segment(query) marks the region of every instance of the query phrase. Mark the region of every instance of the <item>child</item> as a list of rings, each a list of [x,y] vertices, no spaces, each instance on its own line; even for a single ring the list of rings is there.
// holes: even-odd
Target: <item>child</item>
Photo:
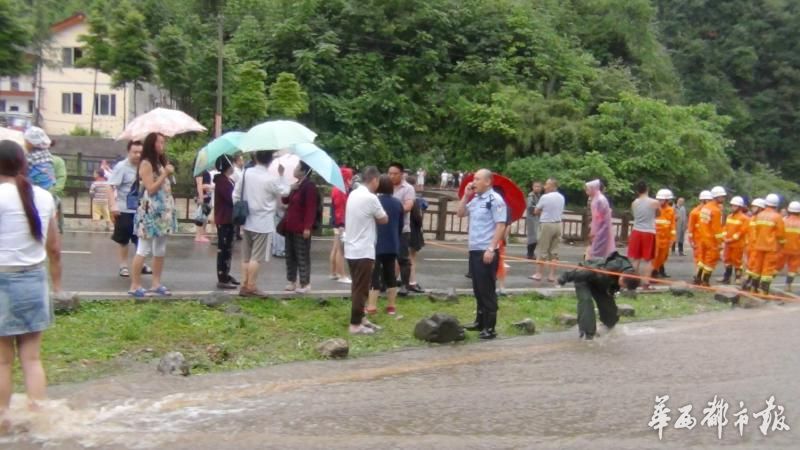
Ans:
[[[111,229],[111,218],[109,204],[109,185],[103,169],[99,169],[94,172],[95,181],[90,185],[90,196],[92,200],[92,220],[101,221],[105,222],[107,231]]]
[[[55,171],[51,154],[49,148],[52,142],[45,132],[39,127],[31,126],[24,132],[25,148],[27,150],[28,178],[31,183],[46,190],[50,190],[56,183]]]

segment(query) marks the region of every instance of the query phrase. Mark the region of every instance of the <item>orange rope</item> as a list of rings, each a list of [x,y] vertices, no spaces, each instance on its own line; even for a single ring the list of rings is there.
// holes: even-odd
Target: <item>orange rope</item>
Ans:
[[[576,265],[562,262],[542,261],[536,261],[509,255],[506,252],[505,259],[514,261],[525,262],[529,264],[543,264],[560,268],[584,270],[607,275],[636,279],[666,286],[684,283],[693,289],[717,293],[721,292],[738,294],[765,300],[788,302],[800,302],[799,298],[787,296],[781,296],[770,294],[765,294],[743,291],[735,288],[711,287],[682,282],[683,281],[669,281],[640,275],[626,274],[594,268]],[[461,253],[465,252],[462,248],[437,242],[427,242],[426,244]]]

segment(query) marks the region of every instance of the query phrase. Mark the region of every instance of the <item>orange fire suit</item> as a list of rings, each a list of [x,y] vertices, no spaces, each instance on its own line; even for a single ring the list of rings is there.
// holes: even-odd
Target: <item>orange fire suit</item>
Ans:
[[[723,243],[724,235],[722,220],[722,212],[719,205],[716,201],[711,201],[704,205],[700,212],[698,227],[698,236],[700,259],[698,263],[698,268],[702,268],[705,272],[709,273],[713,272],[720,259],[720,251]]]
[[[781,248],[785,241],[785,225],[782,216],[773,208],[767,208],[754,218],[756,225],[755,240],[751,243],[752,253],[752,259],[748,263],[748,276],[759,279],[763,282],[770,283],[780,269]]]
[[[724,228],[725,238],[725,247],[723,257],[724,263],[726,267],[731,267],[738,270],[743,268],[743,259],[747,235],[749,228],[750,219],[743,211],[737,211],[727,217]]]
[[[788,277],[796,277],[800,269],[800,215],[791,215],[784,219],[785,229],[785,243],[783,250],[788,268]]]
[[[652,263],[652,267],[654,271],[658,270],[664,265],[668,258],[671,245],[676,240],[676,220],[674,208],[668,204],[666,204],[660,208],[660,214],[655,221],[656,229],[656,241],[655,256]]]
[[[691,210],[688,217],[687,225],[687,229],[689,233],[689,241],[693,251],[693,256],[695,265],[699,265],[700,257],[698,246],[698,228],[700,213],[705,204],[701,203]]]

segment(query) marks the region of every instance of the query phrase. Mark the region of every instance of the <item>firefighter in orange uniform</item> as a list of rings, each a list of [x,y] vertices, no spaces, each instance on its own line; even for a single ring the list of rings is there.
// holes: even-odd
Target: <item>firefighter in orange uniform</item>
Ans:
[[[794,201],[789,204],[788,209],[789,216],[784,220],[786,241],[783,249],[788,269],[786,281],[787,287],[787,292],[791,293],[793,281],[800,269],[800,202]]]
[[[653,278],[661,277],[668,278],[666,274],[664,266],[668,258],[671,245],[676,240],[676,220],[674,208],[670,205],[670,201],[674,199],[673,193],[668,189],[662,189],[657,192],[656,198],[661,204],[658,216],[655,221],[656,229],[656,243],[655,256],[652,263],[652,274]]]
[[[700,252],[698,248],[699,243],[698,236],[698,227],[700,215],[700,212],[707,202],[713,199],[710,191],[706,190],[700,193],[699,197],[700,203],[694,208],[693,208],[689,214],[687,225],[687,229],[689,233],[689,242],[692,247],[695,267],[699,264],[700,258]]]
[[[724,233],[722,221],[722,206],[727,195],[724,188],[717,186],[712,189],[711,193],[713,200],[708,202],[701,210],[698,226],[699,248],[701,256],[697,269],[697,273],[695,279],[695,284],[710,285],[710,278],[720,259],[721,249],[723,245]]]
[[[746,239],[746,250],[747,260],[746,264],[747,268],[747,277],[751,276],[749,268],[755,257],[753,248],[755,243],[757,230],[755,217],[766,208],[765,200],[761,198],[757,198],[751,202],[751,209],[750,211],[748,229]]]
[[[751,289],[756,292],[759,288],[763,293],[768,294],[772,280],[779,270],[778,266],[781,255],[781,249],[785,241],[785,227],[782,215],[776,210],[781,199],[775,194],[769,194],[765,200],[766,208],[755,217],[756,227],[756,235],[752,247],[752,260],[748,264],[748,278],[742,286],[742,290]]]
[[[732,213],[727,218],[724,227],[725,238],[724,236],[725,246],[723,255],[723,259],[725,266],[725,272],[722,281],[723,284],[731,284],[731,278],[735,273],[735,283],[741,283],[745,246],[750,219],[746,212],[747,208],[742,197],[737,196],[732,198],[730,204],[733,209]]]

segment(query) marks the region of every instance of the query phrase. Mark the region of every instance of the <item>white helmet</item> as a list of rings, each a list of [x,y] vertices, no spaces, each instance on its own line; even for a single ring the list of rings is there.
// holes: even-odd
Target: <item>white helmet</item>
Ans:
[[[672,192],[668,189],[661,189],[657,192],[656,199],[659,200],[672,200],[674,197]]]
[[[742,197],[738,196],[736,196],[731,199],[730,205],[733,206],[740,207],[744,207],[746,206],[744,201]]]
[[[724,188],[720,186],[715,186],[717,187],[712,188],[711,193],[713,198],[723,197],[727,196],[727,194]]]
[[[699,196],[699,200],[703,201],[706,200],[713,200],[713,196],[711,192],[712,191],[705,190],[701,192]]]
[[[753,200],[751,204],[751,205],[759,208],[762,209],[766,208],[766,204],[765,200],[761,198],[756,198],[758,199]]]
[[[776,194],[770,194],[766,196],[765,203],[767,207],[778,207],[780,200],[779,196]]]
[[[800,213],[800,202],[796,201],[791,201],[788,207],[788,212],[791,213]]]

